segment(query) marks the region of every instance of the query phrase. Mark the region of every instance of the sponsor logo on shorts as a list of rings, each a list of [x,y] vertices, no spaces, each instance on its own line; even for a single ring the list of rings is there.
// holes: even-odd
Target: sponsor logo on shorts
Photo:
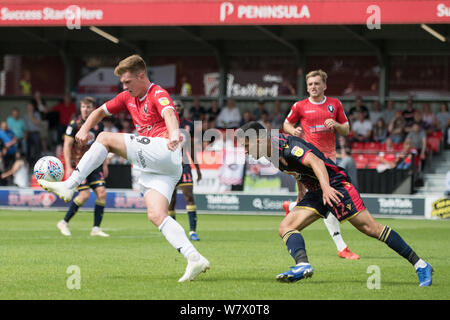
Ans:
[[[141,164],[142,168],[146,168],[146,164],[145,157],[144,158],[142,150],[140,150],[137,152],[139,160]]]
[[[291,151],[291,153],[295,156],[300,157],[304,154],[304,150],[301,148],[297,146],[295,146]]]

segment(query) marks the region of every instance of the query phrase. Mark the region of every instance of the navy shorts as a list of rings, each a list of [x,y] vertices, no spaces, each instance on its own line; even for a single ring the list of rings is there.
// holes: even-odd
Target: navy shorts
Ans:
[[[193,185],[193,181],[191,168],[190,164],[183,164],[182,166],[183,168],[181,177],[177,184],[177,186],[180,186]]]
[[[82,182],[77,189],[78,191],[85,190],[90,188],[94,189],[100,186],[105,186],[104,174],[103,173],[102,166],[101,166],[96,169],[83,181]]]
[[[323,204],[322,191],[321,189],[313,191],[308,191],[303,198],[297,205],[297,207],[308,209],[324,218],[326,218],[330,211],[341,223],[353,217],[362,211],[366,209],[358,191],[350,182],[343,180],[340,181],[337,181],[331,184],[332,187],[344,195],[340,203],[332,207]]]

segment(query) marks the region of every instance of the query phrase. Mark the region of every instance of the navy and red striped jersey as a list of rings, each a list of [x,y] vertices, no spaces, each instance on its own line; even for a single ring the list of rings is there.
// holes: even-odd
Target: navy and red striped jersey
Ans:
[[[344,181],[351,182],[349,177],[343,168],[338,166],[332,160],[328,158],[317,148],[312,144],[298,137],[289,135],[280,134],[277,136],[272,137],[272,149],[279,152],[279,169],[288,174],[295,176],[297,180],[301,181],[309,191],[320,190],[320,183],[312,168],[307,166],[303,165],[303,161],[306,155],[311,152],[324,162],[326,168],[329,176],[330,184],[332,187],[335,183]],[[282,160],[283,158],[286,163]]]

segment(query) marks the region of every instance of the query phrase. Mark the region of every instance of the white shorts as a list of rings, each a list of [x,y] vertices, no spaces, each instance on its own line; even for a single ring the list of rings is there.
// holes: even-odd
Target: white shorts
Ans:
[[[152,189],[156,190],[165,196],[170,204],[174,189],[182,174],[182,160],[181,147],[174,151],[170,151],[167,147],[168,139],[157,137],[150,137],[136,136],[132,134],[124,134],[124,137],[127,150],[127,159],[132,163],[133,167],[141,172],[138,180],[143,196],[148,191]]]

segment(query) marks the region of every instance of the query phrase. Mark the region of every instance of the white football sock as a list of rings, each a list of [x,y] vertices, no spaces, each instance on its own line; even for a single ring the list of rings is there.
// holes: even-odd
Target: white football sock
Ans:
[[[296,205],[298,203],[294,202],[291,202],[289,205],[289,212],[291,212]]]
[[[194,253],[198,253],[195,248],[188,239],[184,230],[180,224],[175,220],[171,216],[167,216],[158,228],[162,233],[170,244],[178,251],[187,259],[190,254]]]
[[[425,261],[421,259],[419,259],[419,260],[415,265],[414,263],[414,267],[417,271],[418,268],[423,268],[427,266],[425,265],[427,265]]]
[[[340,228],[340,224],[336,217],[333,214],[329,213],[327,218],[323,219],[326,226],[332,238],[336,245],[338,251],[340,251],[344,250],[347,246],[342,237]]]
[[[72,189],[80,185],[83,180],[93,171],[99,167],[105,160],[108,154],[108,151],[104,145],[98,142],[94,142],[89,149],[83,156],[76,167],[77,168],[65,182],[67,188]]]

